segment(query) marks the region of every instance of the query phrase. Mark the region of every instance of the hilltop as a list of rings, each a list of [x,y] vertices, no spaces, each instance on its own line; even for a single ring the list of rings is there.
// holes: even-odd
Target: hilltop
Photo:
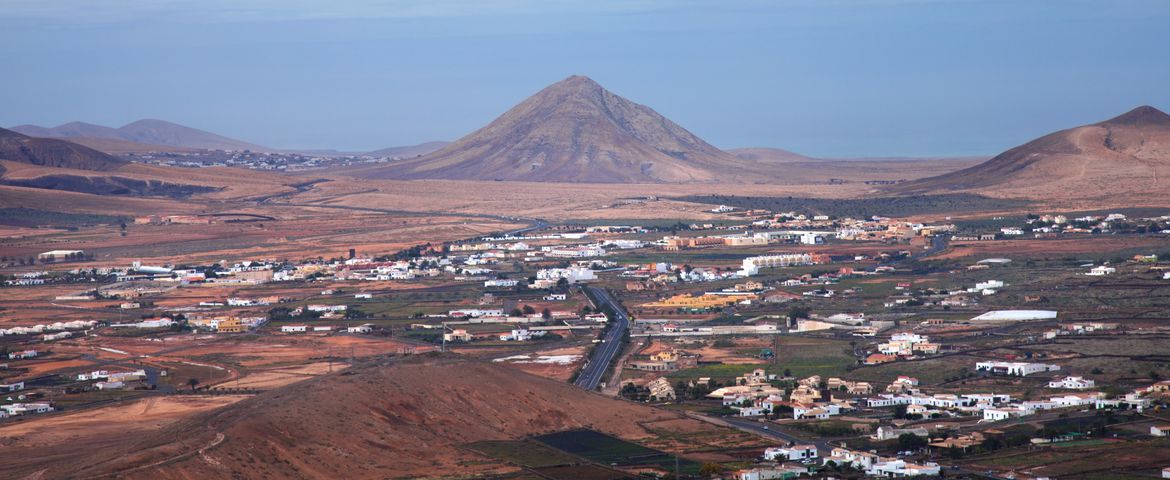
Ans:
[[[964,191],[1055,200],[1070,199],[1116,198],[1140,192],[1165,192],[1170,173],[1170,115],[1150,106],[1142,106],[1108,120],[1052,133],[1006,151],[983,163],[947,174],[906,182],[890,188],[891,192],[908,194]]]
[[[13,131],[36,137],[63,138],[71,139],[76,138],[91,142],[95,139],[118,140],[148,145],[183,148],[231,150],[248,150],[265,151],[271,149],[175,123],[154,119],[142,119],[117,128],[81,122],[72,122],[50,128],[34,125],[23,125],[12,127]]]
[[[62,140],[46,138],[36,138],[6,129],[0,128],[0,160],[6,160],[38,166],[96,171],[112,171],[126,165],[126,161],[108,154],[74,143]]]
[[[588,77],[571,76],[544,89],[520,103],[484,127],[431,154],[386,166],[358,171],[361,175],[376,178],[417,179],[421,178],[614,183],[706,182],[731,179],[765,171],[757,165],[720,150],[651,109],[610,92]]]
[[[626,438],[644,438],[651,434],[641,426],[661,420],[664,428],[717,429],[669,412],[585,392],[565,383],[534,376],[501,365],[444,354],[428,354],[409,358],[380,358],[338,374],[320,377],[264,393],[219,410],[187,419],[134,443],[82,453],[69,460],[54,463],[44,475],[55,477],[89,477],[117,473],[124,478],[372,478],[462,475],[508,470],[507,466],[459,447],[474,441],[513,439],[535,434],[590,427]],[[190,453],[206,447],[201,454]]]
[[[381,157],[410,158],[428,154],[436,151],[450,144],[452,142],[442,141],[432,141],[415,145],[394,147],[385,148],[368,152],[367,155]]]
[[[739,148],[726,150],[727,152],[745,160],[763,163],[790,163],[799,162],[816,161],[817,159],[787,150],[777,148],[757,147],[751,147],[749,148]]]

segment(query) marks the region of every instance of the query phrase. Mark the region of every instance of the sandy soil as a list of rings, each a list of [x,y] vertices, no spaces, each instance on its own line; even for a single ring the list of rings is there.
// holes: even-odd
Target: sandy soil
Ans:
[[[159,396],[82,411],[45,415],[27,420],[0,425],[0,438],[5,438],[5,446],[13,448],[41,448],[67,444],[82,444],[87,440],[112,435],[155,430],[176,420],[192,414],[217,408],[242,400],[246,396],[224,395],[220,396]]]
[[[267,389],[281,387],[293,383],[328,373],[332,371],[339,371],[349,366],[342,363],[316,362],[298,366],[257,371],[244,376],[237,381],[228,383],[224,386],[235,388],[244,388]]]

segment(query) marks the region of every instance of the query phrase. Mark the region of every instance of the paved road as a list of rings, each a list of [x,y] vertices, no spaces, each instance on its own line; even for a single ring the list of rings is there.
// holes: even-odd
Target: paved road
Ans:
[[[620,351],[622,346],[621,339],[628,327],[630,321],[625,311],[614,299],[607,290],[596,287],[585,287],[598,303],[597,308],[601,308],[605,305],[609,305],[614,313],[613,317],[608,320],[613,323],[602,343],[598,345],[588,363],[583,367],[575,383],[579,387],[592,391],[597,389],[600,382],[608,371],[613,360]]]
[[[739,429],[766,436],[780,440],[786,443],[791,442],[798,444],[811,444],[816,446],[823,456],[827,456],[827,453],[832,450],[833,446],[821,439],[813,440],[802,438],[775,429],[768,426],[768,422],[760,422],[755,419],[746,419],[731,417],[723,417],[718,419],[726,422]]]

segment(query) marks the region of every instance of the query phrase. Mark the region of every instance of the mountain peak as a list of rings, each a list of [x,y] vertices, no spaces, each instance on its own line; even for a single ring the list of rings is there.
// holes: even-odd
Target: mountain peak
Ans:
[[[756,166],[718,149],[651,109],[610,92],[589,77],[574,75],[548,86],[512,108],[484,127],[435,152],[418,159],[397,163],[368,173],[381,178],[427,178],[612,183],[703,182],[745,173]]]
[[[536,98],[552,97],[568,97],[577,96],[595,98],[608,91],[598,83],[589,77],[580,75],[574,75],[568,77],[545,88],[532,97]]]
[[[1170,126],[1170,115],[1154,107],[1147,105],[1142,105],[1131,110],[1121,115],[1105,121],[1104,124],[1125,125],[1157,125]]]

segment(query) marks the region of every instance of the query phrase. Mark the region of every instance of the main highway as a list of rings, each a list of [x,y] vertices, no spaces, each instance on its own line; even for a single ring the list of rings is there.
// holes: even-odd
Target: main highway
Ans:
[[[619,354],[622,347],[622,338],[629,325],[629,319],[626,313],[606,289],[595,287],[584,287],[597,303],[596,308],[605,311],[604,306],[608,305],[613,314],[609,320],[611,326],[602,342],[598,344],[592,355],[580,372],[575,382],[577,386],[591,391],[596,389],[604,376],[609,370],[614,358]]]

